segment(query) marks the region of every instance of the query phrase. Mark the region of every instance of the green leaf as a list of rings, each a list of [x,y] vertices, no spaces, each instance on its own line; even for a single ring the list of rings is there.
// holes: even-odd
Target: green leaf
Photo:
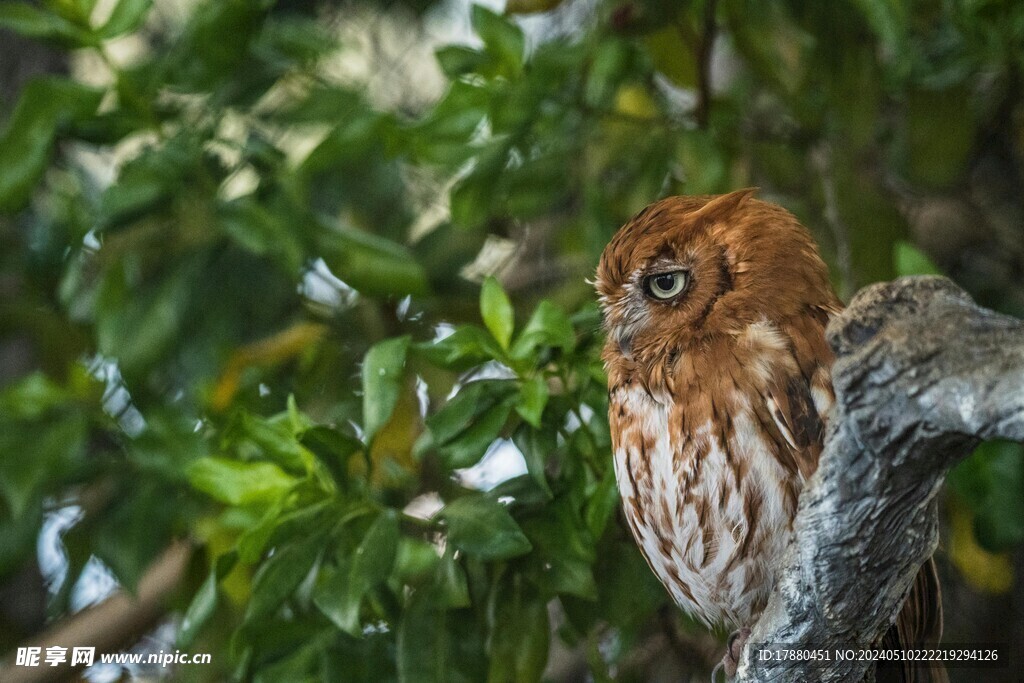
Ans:
[[[560,600],[573,627],[585,630],[599,620],[623,629],[634,628],[648,620],[654,611],[661,605],[666,603],[667,594],[647,565],[632,539],[613,538],[602,544],[597,554],[594,570],[597,579],[598,593],[596,601],[568,596],[560,596]]]
[[[218,591],[217,586],[219,581],[227,575],[234,566],[238,558],[233,552],[220,557],[199,589],[194,596],[184,615],[177,634],[176,645],[183,648],[192,644],[201,630],[213,614],[217,605]]]
[[[294,217],[283,210],[275,210],[275,206],[265,201],[259,201],[252,197],[246,196],[218,206],[218,227],[244,248],[257,255],[267,255],[275,259],[290,272],[298,272],[305,257],[305,247],[302,242],[300,231],[295,230]],[[144,191],[132,199],[145,206],[147,201],[159,201],[164,188],[158,183],[151,185],[140,185],[139,189]],[[147,189],[153,193],[150,198],[144,193]]]
[[[397,555],[400,537],[397,518],[393,512],[387,511],[379,516],[368,530],[351,557],[342,557],[340,567],[329,580],[320,585],[313,595],[314,604],[340,629],[354,636],[361,636],[360,609],[364,595],[373,587],[387,580],[393,569]]]
[[[410,340],[408,335],[382,341],[370,348],[364,359],[362,368],[363,408],[364,428],[367,442],[371,442],[376,434],[390,419],[402,388],[403,371]]]
[[[906,50],[904,44],[907,31],[911,26],[909,6],[904,3],[891,0],[854,0],[853,4],[862,14],[879,38],[882,45],[893,55],[904,54]]]
[[[549,392],[546,380],[543,376],[538,375],[523,381],[520,388],[520,398],[515,410],[532,426],[539,429],[541,425],[541,418],[549,396]]]
[[[106,23],[99,30],[99,35],[106,40],[135,30],[141,25],[152,5],[152,0],[119,0]]]
[[[459,45],[448,45],[439,49],[434,53],[441,69],[449,79],[453,79],[476,70],[479,66],[487,61],[488,57],[481,52],[470,47]]]
[[[322,549],[322,540],[316,536],[276,548],[274,553],[265,561],[253,578],[252,595],[247,606],[244,622],[248,624],[270,616],[276,611],[310,572]]]
[[[53,0],[48,0],[48,4],[70,20],[77,21],[87,21],[95,7],[98,0],[59,0],[56,2]]]
[[[436,601],[432,591],[420,590],[413,593],[403,611],[397,634],[397,662],[400,683],[446,683],[452,680],[450,655],[451,641],[444,607]]]
[[[494,56],[500,64],[504,66],[508,73],[515,74],[521,71],[523,63],[525,47],[524,35],[521,29],[513,22],[480,5],[473,5],[471,15],[471,21],[474,29],[484,43],[486,51]]]
[[[42,522],[42,506],[33,506],[27,513],[15,519],[10,517],[4,510],[0,508],[0,575],[10,576],[27,562],[36,557],[38,537]]]
[[[242,411],[230,429],[226,431],[226,436],[237,445],[244,441],[256,446],[262,456],[279,464],[287,470],[303,474],[311,470],[313,465],[313,455],[299,442],[285,413],[271,418],[267,418]]]
[[[988,464],[992,484],[986,501],[979,511],[975,524],[975,534],[981,544],[988,549],[999,552],[1009,550],[1024,542],[1024,449],[1021,445],[1002,442],[996,446]]]
[[[407,599],[397,631],[396,652],[398,679],[401,683],[475,683],[485,680],[487,660],[484,650],[482,628],[471,610],[446,610],[444,596],[437,588],[415,589]]]
[[[918,275],[942,275],[941,270],[932,262],[930,258],[917,247],[908,241],[898,241],[894,246],[893,252],[894,264],[897,275],[901,276]]]
[[[27,511],[29,505],[48,484],[52,486],[70,474],[70,469],[81,457],[84,452],[87,433],[87,422],[82,414],[72,413],[63,415],[58,414],[49,420],[42,420],[23,423],[9,423],[0,417],[0,468],[0,491],[6,500],[12,516],[18,518]]]
[[[271,503],[257,523],[245,529],[236,542],[236,547],[239,560],[246,564],[254,564],[259,560],[280,522],[285,502],[283,496]]]
[[[436,573],[434,577],[434,587],[438,597],[446,607],[471,607],[471,602],[466,575],[460,562],[455,559],[455,554],[451,548],[447,548],[442,556],[436,564]]]
[[[531,357],[539,347],[557,347],[569,352],[575,347],[575,335],[571,323],[566,315],[550,301],[544,300],[539,304],[525,327],[521,332],[513,345],[511,354],[514,359],[525,359]]]
[[[341,226],[335,226],[326,230],[324,244],[332,252],[325,256],[329,266],[345,282],[362,293],[370,295],[425,295],[429,289],[425,272],[412,256],[408,249],[397,243],[371,233]]]
[[[364,444],[353,437],[331,428],[324,426],[316,426],[302,433],[301,441],[302,445],[313,453],[320,462],[324,463],[331,473],[337,483],[342,484],[348,482],[348,462],[352,456],[363,451]]]
[[[440,560],[435,546],[424,540],[402,536],[399,541],[393,572],[395,579],[406,585],[415,586],[425,585],[435,572]]]
[[[522,454],[526,463],[528,473],[531,478],[550,499],[552,493],[545,472],[548,459],[557,447],[556,433],[552,430],[536,428],[532,429],[527,425],[522,425],[514,432],[513,441]]]
[[[48,378],[44,373],[36,371],[0,391],[0,416],[28,421],[42,418],[47,412],[67,405],[73,397],[68,391]]]
[[[61,78],[47,77],[32,81],[25,87],[10,119],[6,130],[0,137],[0,212],[16,212],[27,204],[34,188],[46,168],[55,140],[66,126],[91,116],[99,105],[103,92]]]
[[[197,196],[195,178],[199,175],[208,175],[210,168],[200,166],[203,159],[203,139],[189,126],[158,144],[147,145],[121,167],[116,181],[105,190],[100,201],[99,227],[106,231],[131,224],[140,217],[153,213],[184,195]],[[195,208],[195,214],[205,221],[208,207],[200,203]]]
[[[497,405],[506,401],[515,391],[515,382],[508,380],[480,380],[467,383],[461,387],[456,395],[438,412],[426,418],[425,422],[435,445],[442,445],[448,443],[470,428],[481,416]]]
[[[300,66],[312,65],[318,59],[337,48],[338,44],[334,34],[325,22],[310,18],[295,16],[280,16],[264,25],[263,29],[257,36],[251,49],[253,53],[266,63],[283,70]]]
[[[25,2],[1,2],[0,7],[0,28],[5,28],[27,37],[53,40],[68,46],[82,46],[96,44],[95,37],[87,30],[63,17]]]
[[[196,287],[197,274],[202,264],[197,261],[188,261],[168,268],[166,275],[136,285],[130,282],[124,264],[119,264],[106,274],[98,293],[97,305],[96,336],[99,349],[103,354],[117,359],[122,370],[127,375],[142,373],[172,350],[182,334],[182,327]]]
[[[187,476],[192,486],[221,502],[232,505],[273,502],[279,498],[298,481],[286,473],[276,464],[269,462],[243,462],[224,458],[208,457],[193,462],[187,469]]]
[[[501,403],[484,412],[476,421],[456,438],[438,448],[439,455],[447,468],[452,469],[469,467],[477,463],[483,456],[489,447],[499,435],[511,411],[511,406],[506,403]]]
[[[622,80],[628,69],[630,53],[627,43],[623,40],[604,40],[599,43],[588,72],[584,93],[584,99],[588,105],[595,108],[608,106],[615,94]],[[670,31],[669,35],[676,37],[676,31]]]
[[[251,44],[263,25],[270,3],[265,0],[223,0],[219,2],[206,2],[197,4],[189,16],[189,20],[169,49],[165,48],[160,66],[166,72],[160,77],[169,85],[173,84],[196,90],[222,90],[218,94],[222,100],[237,97],[245,91],[243,75],[254,79],[262,70],[250,63],[251,72],[245,74],[240,67],[249,55]]]
[[[515,386],[514,382],[507,380],[482,380],[467,383],[442,410],[426,419],[428,440],[417,445],[417,452],[421,452],[426,445],[435,447],[443,462],[450,469],[471,466],[481,459],[488,447],[498,436],[512,409],[511,402]]]
[[[172,538],[183,495],[155,477],[137,477],[137,482],[126,476],[102,516],[98,516],[91,530],[90,540],[92,551],[113,573],[126,590],[135,592],[137,584],[151,564],[165,549]]]
[[[517,683],[521,681],[539,681],[547,664],[550,634],[547,606],[537,593],[525,586],[517,575],[511,587],[505,586],[495,608],[494,625],[491,633],[490,642],[488,683]]]
[[[177,637],[177,646],[186,647],[192,643],[199,632],[214,612],[217,604],[217,579],[215,570],[211,572],[191,601],[182,620]]]
[[[448,541],[457,548],[473,556],[483,560],[496,560],[509,558],[528,553],[532,547],[529,541],[503,505],[484,497],[475,495],[460,498],[446,505],[438,515],[448,523]]]
[[[466,370],[491,360],[500,360],[504,355],[503,350],[495,342],[492,336],[477,326],[465,325],[457,328],[454,333],[438,341],[418,344],[414,347],[416,351],[435,364],[458,371]]]
[[[596,556],[593,538],[570,497],[563,495],[544,508],[541,514],[532,516],[523,522],[522,528],[535,550],[528,560],[538,568],[537,584],[549,594],[568,594],[587,599],[594,599],[598,591],[591,568]]]
[[[588,498],[585,515],[587,526],[593,538],[600,538],[603,534],[608,522],[618,508],[619,502],[619,496],[613,472],[609,469]]]
[[[514,312],[511,302],[499,283],[493,276],[488,276],[484,282],[481,291],[480,303],[481,315],[486,326],[493,336],[506,351],[509,347],[514,327]]]
[[[443,98],[414,129],[416,134],[412,141],[416,153],[422,160],[455,168],[471,157],[477,156],[477,150],[469,143],[488,113],[489,93],[478,84],[459,79],[453,83]]]

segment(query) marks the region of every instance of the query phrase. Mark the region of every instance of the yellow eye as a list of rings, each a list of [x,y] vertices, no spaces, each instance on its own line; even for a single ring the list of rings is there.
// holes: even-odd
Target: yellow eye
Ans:
[[[683,270],[657,274],[649,276],[644,280],[644,285],[648,294],[654,298],[660,300],[666,300],[674,297],[684,290],[686,286],[688,278],[687,272]]]

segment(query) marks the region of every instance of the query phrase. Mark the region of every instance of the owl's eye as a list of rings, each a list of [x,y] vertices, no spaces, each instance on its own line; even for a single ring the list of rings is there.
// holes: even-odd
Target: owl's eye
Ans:
[[[679,294],[686,287],[688,276],[687,272],[681,270],[670,272],[657,274],[649,276],[644,280],[644,287],[647,293],[652,297],[659,300],[667,300]]]

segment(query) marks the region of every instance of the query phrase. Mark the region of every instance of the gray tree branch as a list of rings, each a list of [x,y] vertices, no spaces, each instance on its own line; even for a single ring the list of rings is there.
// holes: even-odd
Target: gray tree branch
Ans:
[[[864,661],[819,663],[760,661],[755,652],[762,644],[784,644],[790,648],[870,647],[885,632],[907,595],[916,572],[935,549],[938,538],[936,496],[949,468],[968,455],[979,441],[998,438],[1024,442],[1024,322],[979,307],[947,278],[913,277],[868,287],[855,297],[846,311],[831,323],[826,335],[837,356],[832,375],[837,396],[819,468],[803,492],[780,580],[743,653],[736,681],[860,681],[872,675],[871,664]]]

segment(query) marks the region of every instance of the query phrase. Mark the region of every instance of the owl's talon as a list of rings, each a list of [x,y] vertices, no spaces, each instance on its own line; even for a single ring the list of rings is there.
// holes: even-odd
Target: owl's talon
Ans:
[[[721,661],[715,668],[712,675],[714,679],[718,669],[722,668],[725,672],[727,679],[731,679],[735,676],[743,648],[749,638],[752,630],[746,626],[730,634],[727,643],[727,647],[726,652]]]

